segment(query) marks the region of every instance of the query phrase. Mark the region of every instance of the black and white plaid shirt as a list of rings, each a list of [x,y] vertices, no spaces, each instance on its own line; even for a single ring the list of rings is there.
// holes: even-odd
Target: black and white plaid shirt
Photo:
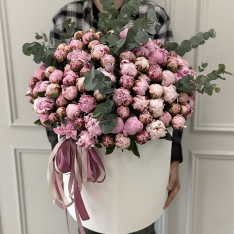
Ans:
[[[50,47],[54,48],[56,44],[60,44],[62,39],[58,33],[65,32],[58,25],[70,18],[76,23],[75,27],[76,31],[80,30],[84,32],[93,27],[96,27],[97,23],[97,18],[98,10],[92,0],[78,0],[70,3],[66,5],[57,12],[53,18],[50,31],[50,36],[51,42]],[[163,8],[157,5],[147,1],[142,1],[138,13],[133,16],[130,20],[127,26],[132,27],[135,19],[143,17],[147,14],[148,10],[152,8],[155,10],[159,25],[155,25],[156,32],[155,39],[160,39],[164,43],[167,41],[173,41],[172,29],[169,17]],[[179,161],[180,163],[183,161],[182,152],[181,142],[182,136],[183,131],[177,130],[173,130],[173,137],[171,157],[171,161]],[[51,128],[46,128],[47,132],[47,135],[52,146],[52,148],[57,144],[58,140],[56,135]],[[130,0],[125,0],[125,5],[128,1]]]

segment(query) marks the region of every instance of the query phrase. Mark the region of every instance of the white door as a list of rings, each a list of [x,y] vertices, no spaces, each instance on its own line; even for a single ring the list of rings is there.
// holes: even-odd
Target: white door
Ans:
[[[34,33],[42,30],[48,34],[51,19],[55,12],[68,2],[61,0],[54,1],[20,0],[0,0],[0,74],[1,88],[0,103],[1,111],[0,118],[1,130],[0,145],[1,149],[0,176],[0,234],[48,234],[53,233],[62,234],[67,233],[65,214],[57,206],[53,205],[46,179],[47,162],[50,151],[50,146],[44,129],[33,125],[37,117],[25,96],[27,84],[36,67],[31,58],[24,56],[21,51],[22,43],[34,41]],[[234,159],[234,119],[233,96],[234,77],[227,76],[227,81],[218,82],[221,92],[211,97],[198,95],[194,117],[187,124],[183,138],[183,149],[184,161],[180,166],[180,173],[181,189],[176,197],[156,226],[159,234],[209,234],[232,233],[234,226],[234,205],[233,198],[234,192],[233,173]],[[234,51],[233,39],[234,35],[232,11],[234,7],[234,2],[230,0],[216,1],[200,0],[196,1],[176,0],[155,1],[160,5],[164,7],[171,17],[175,40],[179,42],[196,34],[199,30],[205,31],[213,27],[217,30],[217,39],[211,39],[199,49],[199,53],[193,52],[186,56],[194,67],[202,61],[209,61],[208,70],[216,69],[216,65],[222,62],[226,64],[228,71],[234,72],[232,55]],[[77,224],[69,218],[71,233],[77,233]]]

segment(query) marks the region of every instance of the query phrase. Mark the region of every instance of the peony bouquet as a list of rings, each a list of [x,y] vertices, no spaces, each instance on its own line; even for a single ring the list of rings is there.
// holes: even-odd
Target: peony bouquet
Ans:
[[[213,91],[217,92],[221,90],[212,81],[218,79],[223,79],[222,74],[232,74],[225,70],[225,65],[219,63],[219,68],[206,75],[198,75],[182,57],[187,52],[205,43],[205,41],[216,36],[214,29],[204,33],[200,32],[189,40],[185,40],[179,45],[174,42],[168,42],[164,44],[158,39],[152,39],[155,33],[156,15],[152,9],[148,11],[147,16],[137,19],[131,28],[125,26],[129,21],[131,14],[137,11],[139,7],[139,0],[132,0],[121,8],[120,12],[115,9],[115,1],[99,0],[103,5],[103,11],[99,13],[98,30],[90,28],[87,32],[74,31],[75,24],[69,19],[61,25],[67,32],[60,35],[64,37],[64,43],[57,45],[54,51],[46,44],[48,40],[45,34],[36,34],[37,39],[45,39],[42,43],[36,42],[24,44],[23,51],[27,56],[34,54],[34,61],[41,64],[29,81],[27,94],[29,102],[33,104],[35,112],[39,114],[39,118],[34,124],[45,126],[51,126],[56,134],[84,149],[91,150],[95,147],[106,147],[106,154],[111,154],[115,147],[132,151],[136,156],[140,157],[137,144],[145,144],[150,140],[162,139],[173,140],[166,128],[181,129],[185,127],[185,122],[191,117],[194,110],[194,103],[196,92],[212,95]],[[199,72],[203,72],[208,64],[203,62],[198,68]],[[54,156],[59,152],[58,146]],[[62,191],[57,187],[57,191]],[[94,182],[98,181],[90,179]]]

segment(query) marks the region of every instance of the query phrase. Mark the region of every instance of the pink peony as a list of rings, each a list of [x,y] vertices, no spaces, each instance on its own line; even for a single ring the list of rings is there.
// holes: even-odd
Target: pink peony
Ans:
[[[124,124],[123,120],[119,117],[118,117],[116,126],[115,127],[111,133],[114,134],[122,133],[123,132]]]
[[[164,70],[162,73],[162,86],[167,86],[171,85],[175,83],[175,79],[174,75],[171,71],[167,70]]]
[[[149,101],[147,97],[138,95],[134,97],[132,102],[132,106],[134,110],[136,110],[140,112],[143,112],[147,110],[149,106]]]
[[[127,60],[122,60],[120,63],[120,75],[123,75],[121,76],[125,75],[132,76],[134,79],[138,74],[138,72],[136,68],[135,64],[134,64]]]
[[[67,56],[67,60],[68,59],[72,61],[80,60],[83,64],[84,67],[88,67],[88,61],[92,60],[91,59],[91,55],[84,51],[79,49],[78,49],[74,51],[69,53]]]
[[[125,60],[129,60],[131,62],[135,62],[133,61],[137,58],[136,57],[133,52],[129,51],[125,51],[121,53],[119,57],[120,57],[120,61]]]
[[[66,117],[65,120],[66,120],[66,124],[61,123],[61,126],[53,129],[56,134],[61,135],[66,135],[66,139],[73,138],[75,140],[77,140],[77,131],[73,121]]]
[[[80,40],[84,34],[84,32],[82,31],[77,31],[74,35],[74,39],[76,40]]]
[[[120,106],[116,108],[116,113],[119,117],[123,119],[127,119],[130,115],[130,111],[128,107],[124,106]]]
[[[34,88],[35,89],[33,89],[31,94],[35,97],[38,97],[38,93],[40,92],[40,85],[41,85],[43,81],[38,81],[40,82],[37,82]]]
[[[56,110],[56,114],[61,118],[65,117],[66,115],[66,108],[64,107],[60,107]]]
[[[55,100],[51,98],[47,97],[38,97],[38,98],[34,100],[34,108],[35,112],[37,112],[39,114],[45,114],[54,109],[55,105]]]
[[[195,91],[188,93],[189,97],[191,97],[194,101],[196,97],[196,91]]]
[[[90,69],[87,67],[83,67],[80,71],[79,73],[81,77],[83,77],[85,73],[90,72]]]
[[[104,95],[100,94],[99,90],[95,90],[93,94],[94,98],[99,102],[104,101],[106,99],[106,95]]]
[[[72,60],[70,64],[71,71],[72,70],[76,72],[80,71],[83,67],[84,65],[82,61],[80,60]]]
[[[28,101],[29,103],[34,104],[34,98],[32,96],[28,96]]]
[[[69,119],[74,120],[77,118],[81,116],[82,112],[80,108],[80,105],[78,104],[69,104],[66,109],[66,114]]]
[[[84,117],[85,125],[85,126],[91,137],[96,137],[101,135],[102,133],[102,129],[100,125],[99,126],[100,121],[96,120],[98,119],[93,118],[93,113],[92,113],[88,114],[88,115]]]
[[[126,89],[131,89],[134,85],[134,78],[130,76],[126,75],[123,75],[120,79],[120,81],[119,82],[122,87]]]
[[[131,143],[130,138],[125,136],[122,134],[117,134],[115,137],[115,143],[116,147],[121,149],[125,149],[129,148],[129,147]]]
[[[187,103],[182,103],[181,106],[181,114],[186,115],[190,113],[191,113],[191,108],[189,104]]]
[[[152,65],[152,67],[151,65],[147,74],[148,76],[151,80],[151,81],[156,82],[161,82],[162,80],[162,68],[158,65]]]
[[[87,32],[89,33],[85,33],[82,37],[82,40],[85,45],[89,43],[90,42],[95,39],[95,34],[92,32]]]
[[[173,103],[169,106],[168,110],[170,114],[174,116],[175,115],[179,114],[181,110],[181,107],[179,103]]]
[[[145,79],[147,82],[149,84],[151,80],[150,79],[147,75],[143,74],[139,76],[138,75],[138,80]]]
[[[155,140],[165,136],[167,131],[166,130],[165,126],[163,122],[159,120],[155,120],[157,121],[152,121],[151,123],[146,126],[146,131],[147,131],[149,135],[151,140]]]
[[[188,93],[184,92],[180,92],[178,97],[178,101],[181,103],[187,103],[189,99]]]
[[[70,64],[66,64],[66,66],[64,68],[64,73],[68,71],[72,71],[71,70]]]
[[[189,74],[195,78],[196,79],[198,75],[194,70],[190,70]]]
[[[106,45],[100,44],[96,45],[95,45],[91,51],[91,56],[93,60],[95,60],[100,61],[103,56],[108,53],[109,49]]]
[[[191,118],[192,116],[192,110],[191,112],[185,115],[184,116],[185,120],[187,120]]]
[[[45,80],[47,81],[43,81],[40,85],[39,90],[39,92],[45,92],[49,83],[49,81]]]
[[[107,134],[102,137],[102,142],[105,147],[111,147],[115,144],[115,140],[112,134]]]
[[[191,108],[191,110],[193,110],[195,106],[194,101],[190,96],[188,102]]]
[[[172,119],[172,117],[170,113],[166,111],[162,113],[164,114],[157,119],[163,122],[165,126],[168,126],[170,123]]]
[[[170,51],[168,57],[178,57],[178,54],[174,51]]]
[[[56,67],[50,66],[47,68],[46,67],[45,75],[48,79],[52,73],[56,70]]]
[[[64,43],[62,43],[58,45],[57,50],[65,50],[66,44]]]
[[[72,47],[70,47],[72,46],[68,44],[68,46],[67,44],[64,50],[66,54],[67,54],[73,51]]]
[[[62,95],[68,100],[72,100],[76,98],[77,98],[78,94],[78,91],[75,86],[71,86],[67,87],[68,86],[62,86]]]
[[[63,107],[67,106],[69,102],[68,101],[66,98],[65,99],[63,95],[60,95],[56,100],[56,106],[59,107]]]
[[[59,122],[59,116],[55,113],[51,113],[48,118],[48,119],[50,122],[51,123],[55,123]]]
[[[149,139],[149,135],[147,131],[145,130],[141,130],[143,131],[138,132],[135,137],[136,142],[142,145],[143,144],[145,144]]]
[[[80,107],[83,112],[88,113],[92,112],[96,107],[97,103],[96,104],[95,98],[92,97],[88,95],[84,94],[80,97]]]
[[[79,141],[78,139],[77,144],[81,147],[85,147],[83,148],[89,149],[95,146],[96,143],[97,145],[98,141],[95,137],[93,137],[87,132],[89,131],[81,131]]]
[[[181,115],[177,115],[173,117],[172,121],[172,125],[173,129],[177,130],[180,129],[184,128],[185,120],[185,118]]]
[[[77,79],[76,82],[76,88],[77,88],[79,92],[83,93],[87,92],[84,87],[84,83],[85,77],[81,77]]]
[[[158,64],[162,67],[164,67],[167,63],[167,59],[169,52],[167,50],[159,48],[160,49],[155,50],[152,55],[153,56],[155,56],[157,61],[157,65]]]
[[[148,124],[152,122],[153,118],[152,114],[151,116],[149,112],[150,111],[146,111],[142,113],[139,115],[139,120],[144,124]]]
[[[89,50],[92,50],[94,46],[99,44],[101,43],[97,40],[92,40],[94,41],[89,42],[88,47]]]
[[[85,128],[85,122],[83,118],[76,118],[74,122],[74,126],[79,130],[81,130]]]
[[[162,86],[158,84],[153,84],[149,86],[149,93],[151,97],[155,99],[160,98],[163,94],[164,90]]]
[[[119,37],[119,39],[126,39],[128,31],[130,27],[125,27],[125,29],[124,30],[120,32]]]
[[[143,73],[149,72],[148,71],[150,66],[148,60],[146,58],[142,57],[139,57],[135,59],[134,63],[136,66],[138,71],[142,72]]]
[[[120,89],[115,89],[115,90],[113,94],[113,101],[115,102],[116,106],[127,106],[132,103],[132,97],[129,90],[122,88],[118,88]]]
[[[150,100],[149,109],[150,114],[155,118],[159,117],[159,116],[163,115],[164,104],[164,100],[161,98],[157,99],[152,99]]]
[[[145,80],[147,79],[140,79],[142,80],[138,80],[135,82],[135,86],[133,88],[134,93],[136,93],[138,95],[144,96],[149,87],[149,85],[147,81]]]
[[[58,84],[49,84],[46,88],[46,96],[50,97],[51,98],[56,98],[60,95],[61,91],[61,86]]]
[[[148,41],[150,42],[145,43],[143,47],[147,48],[149,51],[151,55],[153,52],[159,48],[156,42],[154,41]]]
[[[104,67],[107,72],[112,72],[114,71],[115,59],[112,55],[106,54],[101,58],[100,64],[101,62],[102,67]]]
[[[33,88],[34,88],[36,84],[39,80],[35,77],[33,77],[29,80],[28,87]]]
[[[47,114],[40,114],[39,117],[40,121],[42,124],[42,126],[46,127],[49,125],[44,124],[44,122],[50,120],[48,119],[49,115]]]
[[[175,83],[176,83],[185,76],[182,72],[178,71],[177,70],[174,74],[175,78]]]
[[[169,70],[173,72],[174,73],[178,68],[178,61],[176,57],[168,57],[167,68]]]
[[[76,80],[78,76],[77,74],[72,71],[69,71],[65,72],[65,73],[63,81],[63,84],[67,86],[74,86],[76,84]]]
[[[114,74],[108,72],[103,68],[99,68],[96,70],[100,71],[106,76],[110,77],[110,79],[114,82],[116,82],[116,78]]]
[[[136,116],[132,117],[129,117],[131,118],[127,119],[124,125],[124,127],[123,132],[124,136],[132,135],[136,135],[135,134],[143,129],[143,123],[140,121],[139,120]]]
[[[146,47],[140,46],[142,47],[135,48],[133,51],[133,52],[136,56],[137,57],[143,57],[147,58],[148,57],[150,53],[148,49]]]
[[[67,54],[64,50],[56,50],[54,53],[54,57],[56,57],[57,61],[60,63],[64,62],[66,60]]]
[[[105,35],[100,31],[95,33],[95,37],[97,40],[101,40],[99,39]]]
[[[58,84],[62,82],[63,78],[63,72],[59,70],[54,70],[56,71],[52,72],[49,78],[50,82],[56,84]]]
[[[160,39],[156,39],[153,41],[155,41],[157,45],[161,48],[163,47],[163,43]]]
[[[77,50],[78,49],[83,50],[84,49],[84,45],[82,41],[81,40],[77,40],[73,39],[69,44],[69,46],[70,46],[72,50]]]
[[[39,68],[35,70],[34,77],[35,77],[39,80],[44,80],[46,78],[45,74],[46,68],[45,64],[42,62],[41,61]]]
[[[178,93],[176,91],[176,87],[174,85],[170,85],[168,86],[163,86],[164,90],[163,98],[165,102],[170,103],[170,104],[176,100],[178,96]]]

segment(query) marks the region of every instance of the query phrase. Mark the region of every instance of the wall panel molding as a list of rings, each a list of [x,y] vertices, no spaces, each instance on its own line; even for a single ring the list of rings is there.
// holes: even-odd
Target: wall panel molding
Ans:
[[[195,102],[195,106],[196,108],[194,112],[193,129],[195,131],[209,131],[228,132],[234,132],[234,123],[202,123],[201,119],[202,111],[201,109],[202,95],[198,93],[197,92]],[[209,7],[210,1],[208,0],[199,0],[197,3],[197,16],[199,20],[198,19],[197,26],[197,32],[201,32],[200,31],[204,32],[208,30]],[[203,48],[200,47],[196,50],[194,60],[194,67],[197,68],[199,64],[203,61],[205,61],[204,56],[205,58],[206,50],[206,46],[201,47]]]
[[[186,234],[194,234],[193,229],[194,213],[196,212],[195,195],[196,186],[197,186],[198,164],[199,160],[205,159],[208,160],[215,160],[230,161],[234,161],[234,151],[228,151],[208,150],[190,150],[189,152],[190,156],[189,161],[189,175],[188,179],[187,206],[187,211],[186,230]]]
[[[20,234],[29,234],[28,232],[27,223],[27,215],[26,210],[25,195],[25,191],[23,175],[22,161],[23,153],[28,153],[26,154],[35,153],[45,155],[48,157],[49,154],[50,156],[51,150],[47,148],[41,148],[30,146],[14,146],[12,147],[14,160],[15,168],[15,178],[17,187],[18,201],[18,211],[20,223]]]

